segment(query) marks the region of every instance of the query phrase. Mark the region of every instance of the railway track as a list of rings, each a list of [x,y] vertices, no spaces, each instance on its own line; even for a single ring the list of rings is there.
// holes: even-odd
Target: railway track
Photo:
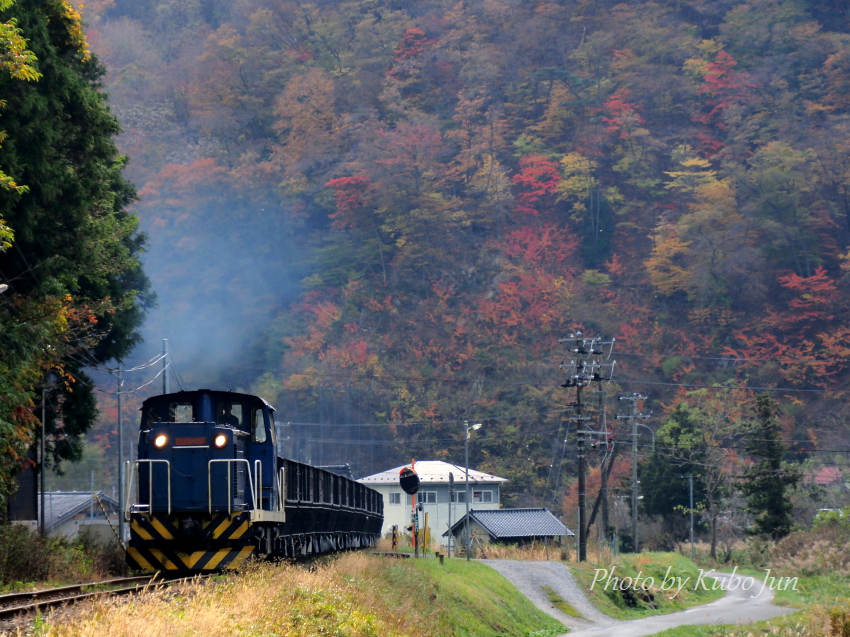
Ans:
[[[191,578],[163,579],[157,576],[145,575],[140,576],[107,580],[33,591],[0,595],[0,631],[10,622],[49,608],[73,603],[103,595],[117,596],[134,594],[146,590],[152,585],[168,584]]]

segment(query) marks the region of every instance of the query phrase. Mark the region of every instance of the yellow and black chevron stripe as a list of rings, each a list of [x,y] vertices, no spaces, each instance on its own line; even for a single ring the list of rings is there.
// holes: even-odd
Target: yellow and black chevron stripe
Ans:
[[[146,541],[159,540],[173,540],[181,536],[175,525],[166,514],[154,513],[156,514],[133,514],[130,527],[132,539],[138,539]],[[202,536],[204,540],[237,540],[245,537],[250,527],[250,522],[245,515],[218,513],[209,518],[205,519],[201,522]]]
[[[162,513],[144,514],[132,514],[130,526],[130,542],[126,552],[127,560],[131,567],[143,570],[188,571],[205,571],[239,568],[254,551],[254,544],[249,544],[251,523],[245,514],[217,513],[200,520],[201,531],[199,538],[201,545],[212,542],[213,549],[185,552],[176,550],[173,544],[181,539],[179,518]]]
[[[131,545],[127,549],[127,560],[130,566],[140,570],[183,571],[207,571],[239,568],[252,553],[254,549],[253,545],[249,545],[238,548],[224,548],[217,550],[184,553],[166,549],[140,547]]]

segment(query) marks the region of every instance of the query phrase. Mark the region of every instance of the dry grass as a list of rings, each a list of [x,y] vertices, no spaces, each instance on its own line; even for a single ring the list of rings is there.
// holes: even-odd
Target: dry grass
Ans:
[[[545,561],[550,560],[554,561],[572,559],[573,552],[565,548],[552,545],[547,548],[543,543],[533,543],[525,546],[519,546],[495,544],[474,546],[474,557],[485,559],[502,559],[536,561]]]
[[[847,546],[850,539],[850,530],[836,525],[817,528],[810,531],[793,533],[784,539],[770,550],[771,566],[798,575],[836,574],[845,576],[850,575],[850,551]]]
[[[413,608],[413,602],[406,602],[403,591],[393,592],[378,584],[377,569],[386,567],[387,561],[361,554],[346,554],[319,568],[307,568],[302,566],[261,564],[251,566],[239,576],[207,580],[187,585],[179,590],[150,591],[133,598],[103,600],[70,614],[63,610],[47,614],[37,634],[53,636],[123,637],[189,635],[296,635],[306,637],[325,635],[360,637],[395,635],[416,637],[436,634],[434,622],[438,619],[425,608]]]

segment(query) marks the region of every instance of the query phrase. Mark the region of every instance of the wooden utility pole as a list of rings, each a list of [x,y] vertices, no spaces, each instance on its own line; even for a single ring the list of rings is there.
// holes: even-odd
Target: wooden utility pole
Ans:
[[[567,364],[561,364],[562,368],[568,368],[568,376],[562,387],[569,388],[576,387],[576,402],[567,404],[574,409],[574,415],[569,419],[576,423],[576,434],[578,473],[578,562],[587,561],[587,536],[589,528],[586,513],[586,449],[585,444],[589,438],[608,433],[594,430],[585,424],[590,419],[582,413],[582,390],[593,382],[605,380],[600,372],[606,367],[610,368],[609,380],[612,375],[615,362],[602,364],[591,357],[603,355],[602,346],[609,345],[608,359],[613,348],[614,340],[604,342],[598,338],[585,338],[579,330],[566,338],[558,339],[562,343],[570,344],[570,353],[575,357]]]
[[[638,420],[648,417],[638,413],[638,401],[646,400],[647,397],[636,393],[629,396],[622,396],[618,399],[622,401],[627,401],[631,403],[631,414],[617,417],[618,419],[631,420],[632,424],[632,473],[631,496],[633,548],[635,553],[639,552],[638,523],[638,475],[637,468],[638,424]]]
[[[118,420],[117,428],[118,438],[118,473],[119,505],[119,541],[123,547],[125,535],[125,526],[124,511],[125,507],[124,478],[124,458],[123,435],[123,401],[121,361],[119,361],[119,368],[117,371],[117,398]]]

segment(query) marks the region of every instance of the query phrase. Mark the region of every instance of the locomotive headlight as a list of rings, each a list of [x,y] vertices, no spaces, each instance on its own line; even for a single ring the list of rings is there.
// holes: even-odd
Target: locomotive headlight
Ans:
[[[227,443],[227,436],[224,434],[218,434],[214,439],[214,445],[218,448],[224,447]]]
[[[168,440],[167,436],[164,434],[158,434],[154,439],[154,447],[161,448],[165,446]]]

